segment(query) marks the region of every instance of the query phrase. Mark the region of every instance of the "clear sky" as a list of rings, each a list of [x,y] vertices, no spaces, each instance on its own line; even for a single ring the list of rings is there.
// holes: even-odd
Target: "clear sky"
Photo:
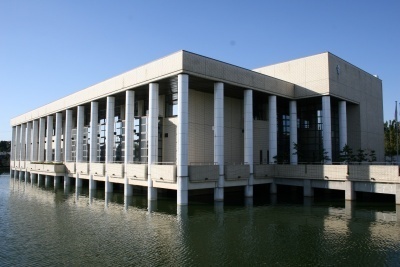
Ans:
[[[324,52],[329,51],[372,74],[377,74],[383,80],[384,120],[394,119],[395,100],[400,100],[400,1],[358,1],[324,0],[228,1],[158,1],[48,0],[0,0],[0,140],[11,140],[10,119],[67,95],[161,57],[182,49],[250,69]]]

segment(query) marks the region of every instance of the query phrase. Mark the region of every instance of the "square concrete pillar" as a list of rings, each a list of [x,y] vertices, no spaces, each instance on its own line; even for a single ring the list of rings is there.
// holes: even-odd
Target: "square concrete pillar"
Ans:
[[[355,200],[356,196],[355,198],[354,183],[355,182],[349,181],[345,181],[345,200]]]

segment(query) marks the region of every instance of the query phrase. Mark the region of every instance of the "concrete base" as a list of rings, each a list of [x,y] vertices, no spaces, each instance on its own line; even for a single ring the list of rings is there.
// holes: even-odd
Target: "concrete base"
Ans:
[[[53,177],[48,175],[46,175],[45,180],[45,187],[50,187],[51,183],[54,182],[53,179]]]
[[[345,200],[345,213],[349,220],[350,219],[353,217],[354,211],[354,203],[356,203],[350,200]]]
[[[54,179],[54,187],[56,188],[60,186],[61,182],[61,177],[59,176],[55,176]]]
[[[37,178],[37,174],[31,173],[30,177],[31,175],[31,184],[37,183],[36,182]]]
[[[311,185],[311,180],[304,180],[303,187],[303,196],[306,197],[313,197],[314,195],[314,191]]]
[[[395,197],[396,205],[400,205],[400,184],[397,184],[396,187],[396,195]]]
[[[249,185],[245,186],[245,197],[249,198],[253,197],[253,185]]]
[[[157,211],[157,201],[153,200],[149,200],[148,203],[148,212],[152,212]]]
[[[38,179],[37,180],[38,186],[41,186],[44,182],[44,176],[40,174],[38,174]]]
[[[277,194],[277,187],[276,182],[275,184],[274,182],[270,184],[270,194]]]
[[[93,179],[92,175],[89,179],[89,190],[95,190],[97,187],[97,182],[94,180]]]
[[[69,187],[70,185],[70,179],[68,175],[66,173],[64,176],[64,187]]]
[[[82,179],[80,179],[78,173],[77,176],[75,180],[75,186],[78,187],[82,187]]]
[[[180,205],[188,205],[188,190],[177,190],[177,204]]]
[[[105,184],[105,193],[109,193],[113,192],[113,183],[108,181],[106,181]]]
[[[355,200],[356,198],[354,187],[354,183],[350,181],[345,181],[345,200]]]
[[[157,200],[157,188],[152,187],[148,187],[148,200]]]
[[[124,196],[132,196],[133,194],[133,186],[129,184],[129,182],[128,178],[125,178],[124,185]]]
[[[218,187],[214,188],[214,200],[217,201],[223,201],[224,199],[224,188],[222,187]]]

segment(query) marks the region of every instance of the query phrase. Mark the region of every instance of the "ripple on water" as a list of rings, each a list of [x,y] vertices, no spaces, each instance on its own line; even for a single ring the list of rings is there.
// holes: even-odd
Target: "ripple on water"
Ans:
[[[343,207],[333,207],[326,205],[272,204],[268,201],[259,205],[222,205],[217,203],[199,204],[187,207],[176,207],[173,200],[159,200],[154,212],[150,212],[145,208],[147,201],[145,196],[135,196],[127,207],[121,200],[121,196],[115,193],[106,204],[107,196],[100,192],[89,199],[89,192],[76,192],[73,187],[69,190],[39,187],[0,176],[0,266],[30,266],[83,265],[112,266],[118,265],[161,266],[257,265],[279,266],[350,265],[400,265],[400,228],[396,221],[396,214],[392,211],[384,211],[356,209],[351,218]]]

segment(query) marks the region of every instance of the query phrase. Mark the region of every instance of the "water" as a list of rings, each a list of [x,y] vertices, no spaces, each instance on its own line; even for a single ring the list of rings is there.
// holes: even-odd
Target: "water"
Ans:
[[[12,179],[7,175],[0,175],[0,266],[57,266],[61,265],[116,266],[308,266],[374,266],[379,265],[400,266],[400,223],[393,202],[361,202],[353,203],[338,199],[300,200],[284,197],[277,200],[257,191],[259,197],[251,201],[243,198],[239,195],[228,195],[224,205],[200,199],[192,200],[189,207],[177,207],[175,199],[167,198],[150,203],[149,208],[145,194],[125,199],[121,193],[105,194],[103,189],[89,193],[87,189],[76,191],[74,187],[68,189],[51,187],[47,188]]]

